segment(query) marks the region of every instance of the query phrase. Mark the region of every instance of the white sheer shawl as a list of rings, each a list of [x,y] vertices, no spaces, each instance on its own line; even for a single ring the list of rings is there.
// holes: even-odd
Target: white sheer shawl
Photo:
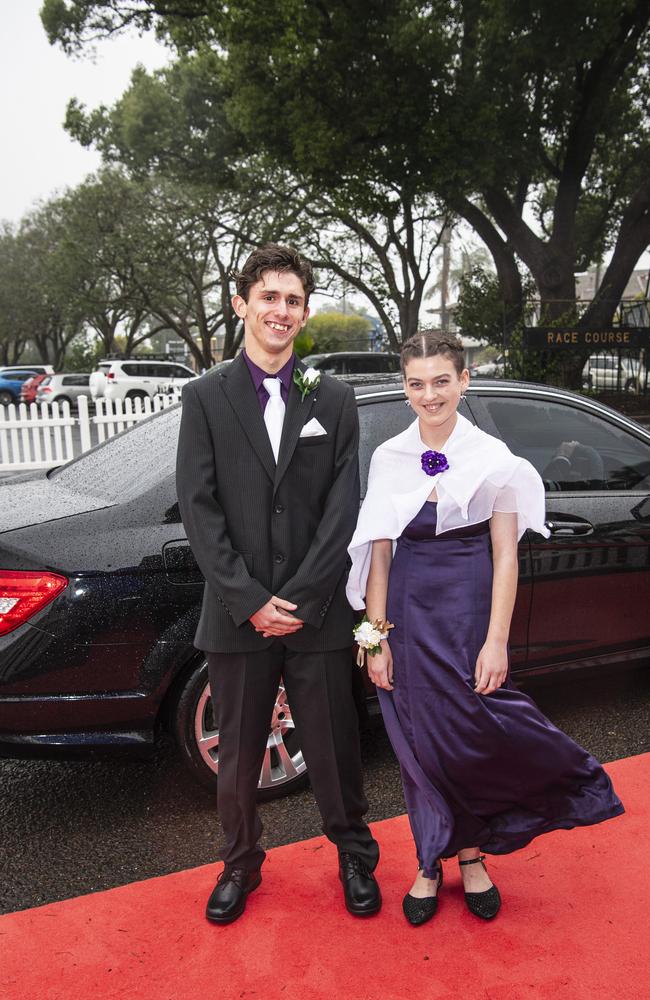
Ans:
[[[376,448],[371,460],[367,492],[361,508],[356,529],[349,547],[352,563],[347,588],[348,600],[354,609],[365,607],[365,592],[370,565],[372,541],[376,539],[396,540],[422,507],[435,487],[438,496],[436,534],[488,520],[494,511],[517,513],[519,538],[529,528],[547,537],[549,533],[545,525],[545,497],[543,483],[538,473],[528,461],[513,455],[503,442],[482,431],[458,413],[455,427],[442,450],[449,464],[448,470],[434,476],[426,475],[421,466],[421,455],[429,448],[421,441],[418,418],[404,431]]]

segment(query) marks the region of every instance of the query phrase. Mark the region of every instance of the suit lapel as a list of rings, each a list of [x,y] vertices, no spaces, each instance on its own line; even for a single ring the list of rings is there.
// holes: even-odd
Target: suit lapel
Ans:
[[[276,468],[272,450],[259,402],[251,376],[243,356],[239,355],[223,373],[224,377],[223,381],[224,391],[243,428],[253,449],[260,460],[271,480],[276,479]],[[284,427],[287,423],[286,414],[283,429],[283,441],[284,439]]]
[[[302,429],[310,416],[319,391],[319,386],[307,394],[302,401],[300,391],[292,379],[288,397],[281,439],[277,466],[275,470],[274,485],[276,489],[286,471],[294,452]],[[306,366],[296,359],[295,368],[302,372],[306,371]]]

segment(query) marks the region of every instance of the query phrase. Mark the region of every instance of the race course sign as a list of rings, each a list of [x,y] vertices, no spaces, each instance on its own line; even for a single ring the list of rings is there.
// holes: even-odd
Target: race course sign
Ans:
[[[523,331],[523,346],[534,349],[559,349],[563,348],[584,349],[592,351],[650,347],[650,327],[640,327],[620,326],[604,329],[585,330],[574,327],[525,327]]]

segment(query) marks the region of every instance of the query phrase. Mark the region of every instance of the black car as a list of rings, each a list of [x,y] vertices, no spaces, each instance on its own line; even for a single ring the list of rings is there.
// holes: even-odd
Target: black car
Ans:
[[[218,759],[218,736],[212,717],[205,657],[191,645],[201,606],[202,580],[185,537],[173,484],[179,405],[148,419],[41,479],[4,484],[0,493],[0,754],[150,751],[160,727],[171,729],[191,770],[200,780],[214,782]],[[584,667],[601,668],[650,660],[650,434],[634,422],[589,399],[562,390],[513,382],[481,380],[470,387],[461,412],[485,430],[504,439],[515,453],[529,459],[546,481],[549,540],[529,532],[520,543],[520,585],[511,633],[512,666],[518,677]],[[365,483],[371,453],[380,442],[404,429],[413,418],[399,383],[355,386],[361,426],[360,472]],[[280,688],[259,787],[262,797],[293,789],[305,778],[305,766],[284,694]]]
[[[361,375],[396,374],[400,372],[400,355],[396,353],[390,353],[363,351],[357,352],[335,352],[310,355],[302,359],[305,364],[327,374],[344,377]]]

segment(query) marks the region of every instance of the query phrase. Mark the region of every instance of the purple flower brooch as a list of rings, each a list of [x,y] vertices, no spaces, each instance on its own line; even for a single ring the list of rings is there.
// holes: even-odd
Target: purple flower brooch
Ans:
[[[427,450],[421,456],[421,465],[424,472],[429,476],[433,476],[443,472],[449,469],[449,464],[446,457],[443,453],[431,450]]]

